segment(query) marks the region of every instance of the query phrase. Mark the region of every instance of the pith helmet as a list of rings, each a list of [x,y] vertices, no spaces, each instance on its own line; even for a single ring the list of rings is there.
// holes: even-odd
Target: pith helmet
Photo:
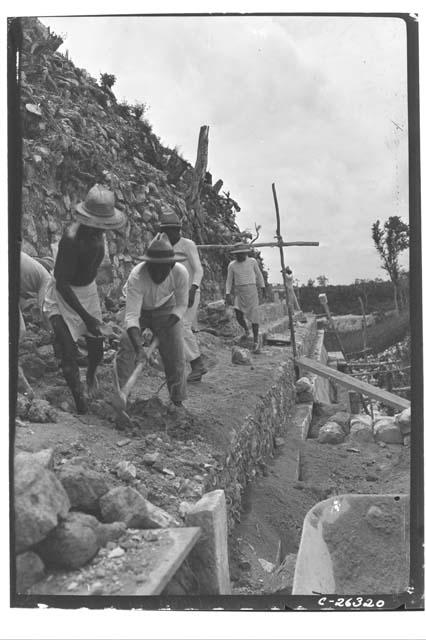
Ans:
[[[75,208],[74,216],[76,220],[86,226],[104,229],[118,229],[125,225],[126,219],[125,213],[115,208],[115,198],[113,192],[97,184],[95,184],[89,191],[84,201],[77,204]]]

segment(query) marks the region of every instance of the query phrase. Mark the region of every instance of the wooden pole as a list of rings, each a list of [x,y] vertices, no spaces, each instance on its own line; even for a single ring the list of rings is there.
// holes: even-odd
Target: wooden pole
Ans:
[[[293,319],[293,311],[292,306],[289,302],[289,295],[285,275],[285,266],[283,246],[283,241],[281,236],[279,207],[274,182],[272,188],[275,207],[277,226],[276,236],[280,253],[281,269],[284,287],[286,301],[288,312],[290,331],[291,340],[294,362],[296,377],[299,377],[298,367],[295,362],[297,355]]]
[[[367,346],[367,327],[365,311],[363,302],[361,297],[358,297],[359,300],[362,312],[363,320],[363,348],[365,361],[367,362],[367,352],[366,354]]]
[[[264,247],[305,246],[319,246],[319,242],[300,241],[288,242],[284,242],[268,242],[256,243],[248,244],[249,247],[257,248]],[[201,244],[197,245],[197,249],[232,249],[240,245],[241,243],[236,244]]]

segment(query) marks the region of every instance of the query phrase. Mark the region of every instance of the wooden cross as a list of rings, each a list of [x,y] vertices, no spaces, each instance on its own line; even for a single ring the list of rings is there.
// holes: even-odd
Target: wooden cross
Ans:
[[[277,227],[276,236],[276,241],[258,243],[258,242],[246,245],[251,248],[266,247],[277,247],[280,251],[281,271],[283,280],[285,295],[288,312],[292,348],[294,364],[296,375],[298,378],[298,369],[296,361],[297,355],[294,328],[292,304],[289,304],[289,294],[285,274],[284,247],[291,246],[319,246],[319,242],[302,241],[284,242],[281,233],[281,223],[278,203],[275,186],[273,182],[272,188],[275,207]],[[196,245],[199,250],[219,249],[232,249],[242,244],[240,243],[236,244],[206,244]]]

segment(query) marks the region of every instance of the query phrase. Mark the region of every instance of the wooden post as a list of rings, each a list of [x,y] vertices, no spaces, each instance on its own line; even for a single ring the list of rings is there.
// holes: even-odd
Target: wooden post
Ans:
[[[297,357],[297,352],[295,338],[293,319],[293,314],[292,305],[290,304],[289,297],[285,275],[285,266],[283,244],[280,227],[280,220],[279,207],[274,182],[272,188],[275,207],[277,224],[277,231],[276,236],[280,252],[281,269],[284,286],[285,295],[289,320],[290,332],[296,378],[299,378],[299,372],[295,360]]]
[[[200,201],[200,194],[207,167],[208,157],[208,139],[209,127],[205,125],[200,128],[197,152],[197,157],[193,173],[192,181],[185,198],[188,211],[193,210],[198,221],[203,223],[204,217]]]
[[[366,362],[367,360],[367,327],[365,311],[363,302],[361,297],[358,297],[359,300],[362,312],[363,320],[363,344],[364,358]]]

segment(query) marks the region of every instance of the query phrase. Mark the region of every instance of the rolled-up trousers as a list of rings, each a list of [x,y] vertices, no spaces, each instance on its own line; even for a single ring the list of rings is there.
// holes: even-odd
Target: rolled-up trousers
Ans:
[[[146,328],[150,329],[159,340],[159,350],[163,363],[170,397],[172,401],[183,401],[186,397],[185,353],[182,321],[178,322],[171,327],[165,326],[174,306],[167,303],[161,307],[148,311],[142,310],[140,318],[140,327],[142,331]],[[126,330],[124,330],[121,337],[116,359],[117,373],[121,389],[136,367],[136,355],[132,344]]]
[[[182,319],[185,350],[185,357],[187,362],[190,362],[196,359],[200,356],[200,351],[196,337],[193,332],[193,329],[196,328],[197,322],[197,312],[200,301],[200,292],[198,289],[195,294],[194,302],[192,307],[186,309],[186,311]]]

